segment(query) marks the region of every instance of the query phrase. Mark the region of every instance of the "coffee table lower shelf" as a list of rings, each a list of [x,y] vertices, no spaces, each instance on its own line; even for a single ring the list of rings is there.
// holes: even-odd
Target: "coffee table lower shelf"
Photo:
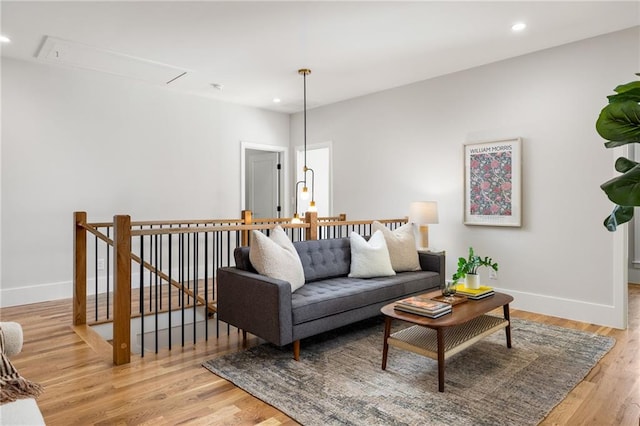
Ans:
[[[503,318],[487,315],[480,316],[460,325],[444,329],[444,357],[445,359],[463,350],[483,338],[501,329],[505,328],[509,325],[509,321]],[[408,328],[401,330],[390,335],[387,341],[389,345],[416,353],[433,359],[438,360],[438,352],[437,331],[417,324]]]

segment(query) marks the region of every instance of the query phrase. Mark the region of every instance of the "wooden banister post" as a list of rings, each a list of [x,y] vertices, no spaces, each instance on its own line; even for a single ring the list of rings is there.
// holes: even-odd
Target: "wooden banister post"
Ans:
[[[318,216],[317,212],[305,212],[305,223],[307,223],[311,226],[305,230],[305,240],[318,240],[319,231],[318,227],[319,225],[318,220]]]
[[[114,364],[119,365],[129,363],[131,354],[130,348],[131,322],[131,218],[127,215],[115,215],[114,220],[114,292],[113,313],[114,317],[113,328],[113,360]]]
[[[346,215],[345,213],[341,213],[340,215],[339,213],[339,221],[346,221]]]
[[[241,214],[241,218],[243,222],[243,225],[251,225],[252,223],[252,211],[250,210],[243,210]],[[249,237],[250,233],[248,230],[244,230],[242,231],[241,232],[241,245],[244,246],[248,246],[249,244]]]
[[[87,282],[86,284],[87,272],[87,258],[86,254],[87,244],[87,230],[81,225],[86,223],[87,216],[86,212],[74,212],[74,229],[73,233],[74,237],[73,244],[73,325],[82,325],[86,323]]]

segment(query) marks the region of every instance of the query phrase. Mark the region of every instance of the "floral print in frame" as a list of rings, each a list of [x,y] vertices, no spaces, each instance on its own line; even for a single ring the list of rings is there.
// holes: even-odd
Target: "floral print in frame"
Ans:
[[[466,144],[464,148],[465,162],[465,208],[464,223],[470,225],[513,226],[521,226],[521,147],[522,143],[520,138],[505,140]]]

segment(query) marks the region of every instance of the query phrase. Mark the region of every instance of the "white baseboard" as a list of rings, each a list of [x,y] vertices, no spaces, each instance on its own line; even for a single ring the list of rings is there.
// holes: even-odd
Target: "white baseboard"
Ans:
[[[4,288],[0,289],[0,307],[6,307],[36,303],[64,299],[71,299],[73,296],[73,281],[63,281],[65,282],[50,283],[31,285],[13,288]],[[95,281],[92,279],[87,279],[87,296],[95,295]],[[104,281],[104,277],[100,277],[98,292],[106,292],[106,286]],[[138,275],[132,275],[132,283],[132,288],[137,288],[139,282]],[[111,277],[111,286],[110,291],[113,291],[113,277]],[[133,278],[137,278],[134,282]]]
[[[62,282],[38,284],[12,288],[0,288],[0,308],[64,299],[69,299],[73,297],[73,281],[64,281]],[[95,282],[93,278],[87,278],[87,295],[92,295],[96,293],[95,286]],[[98,292],[102,293],[106,291],[106,279],[104,275],[98,276]],[[139,273],[132,273],[131,277],[132,289],[139,288],[140,284]],[[114,277],[110,275],[110,286],[109,291],[113,291]],[[171,272],[174,280],[179,278],[177,269]],[[148,285],[148,271],[144,275],[145,286]],[[204,269],[200,274],[201,279],[204,275]]]
[[[511,308],[536,313],[593,324],[621,329],[625,327],[621,320],[620,309],[623,308],[612,305],[600,304],[572,299],[562,298],[525,292],[521,292],[508,289],[500,289],[496,288],[498,291],[512,295],[515,299],[510,305]]]
[[[64,299],[72,298],[73,292],[73,286],[70,280],[65,282],[49,283],[11,288],[4,288],[0,289],[0,307],[6,307],[36,303]]]

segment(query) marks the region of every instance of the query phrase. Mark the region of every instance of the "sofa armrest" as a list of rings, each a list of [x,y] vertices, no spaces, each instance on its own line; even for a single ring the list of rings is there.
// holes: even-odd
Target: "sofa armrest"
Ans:
[[[4,354],[10,357],[17,354],[21,352],[23,345],[23,332],[22,328],[20,324],[16,322],[0,322],[0,328],[2,332],[4,339]]]
[[[440,274],[440,286],[443,286],[445,281],[446,276],[445,265],[445,256],[444,252],[434,252],[418,251],[420,265],[422,270],[427,271],[431,271],[436,272]]]
[[[3,425],[27,425],[32,426],[45,425],[45,422],[40,410],[35,399],[33,398],[27,398],[25,399],[18,399],[18,400],[0,405],[0,417]]]
[[[285,345],[293,341],[292,325],[291,286],[289,282],[270,278],[259,274],[246,271],[233,267],[218,268],[217,279],[217,311],[218,319],[253,334],[279,346]]]

